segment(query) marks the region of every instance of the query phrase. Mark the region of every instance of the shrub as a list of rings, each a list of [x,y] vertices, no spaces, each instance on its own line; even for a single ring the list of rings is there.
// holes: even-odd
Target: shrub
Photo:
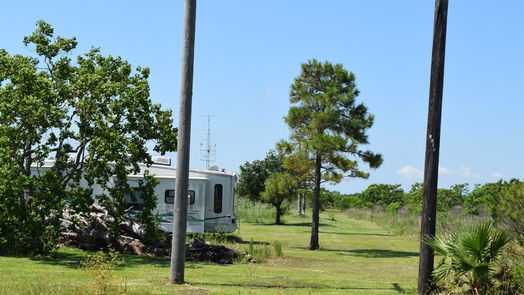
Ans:
[[[454,290],[466,288],[464,291],[469,291],[475,294],[483,294],[494,286],[495,274],[495,268],[502,252],[502,248],[510,241],[510,237],[505,232],[495,229],[490,221],[474,226],[466,230],[461,231],[435,237],[424,237],[423,242],[430,246],[435,252],[443,256],[441,263],[435,269],[433,273],[437,281],[437,285],[445,290]]]

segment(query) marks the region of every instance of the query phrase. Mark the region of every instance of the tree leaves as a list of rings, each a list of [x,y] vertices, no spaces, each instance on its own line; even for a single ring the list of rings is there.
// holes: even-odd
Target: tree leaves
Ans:
[[[95,196],[99,202],[105,205],[114,218],[113,229],[117,230],[117,225],[126,207],[123,196],[133,189],[141,189],[144,202],[144,211],[139,215],[146,224],[154,225],[151,211],[155,206],[156,198],[153,188],[156,183],[153,177],[146,175],[136,188],[131,188],[127,181],[127,175],[140,172],[139,162],[151,164],[150,148],[162,154],[176,149],[177,130],[173,126],[171,110],[162,110],[161,105],[152,103],[149,94],[148,78],[150,71],[147,67],[134,68],[122,57],[104,56],[97,47],[73,60],[64,54],[71,55],[77,44],[76,38],[54,37],[54,29],[43,21],[38,21],[36,31],[24,38],[24,45],[35,47],[37,58],[10,54],[0,49],[0,171],[15,171],[13,180],[0,185],[0,204],[9,199],[21,199],[19,195],[31,196],[32,202],[21,201],[4,208],[0,215],[0,232],[9,227],[3,216],[11,216],[10,224],[26,215],[41,217],[36,222],[42,223],[44,230],[52,230],[54,225],[47,222],[48,213],[52,211],[59,216],[67,198],[71,206],[79,211],[85,211],[93,200],[90,196],[93,186],[100,186],[104,192]],[[43,164],[47,157],[55,157],[54,165],[49,169],[43,169],[39,177],[31,175],[31,164]]]

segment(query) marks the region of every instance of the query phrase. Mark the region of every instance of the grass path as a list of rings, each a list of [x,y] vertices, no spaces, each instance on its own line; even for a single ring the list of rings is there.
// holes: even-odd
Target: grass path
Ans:
[[[125,256],[125,265],[116,273],[124,282],[126,290],[131,294],[385,294],[414,293],[418,268],[418,242],[413,239],[391,235],[373,223],[349,219],[342,213],[337,213],[334,220],[329,220],[327,215],[321,216],[320,239],[321,250],[315,251],[308,251],[310,227],[308,218],[288,217],[286,225],[241,224],[240,235],[243,240],[257,243],[278,241],[282,243],[285,257],[272,259],[260,264],[244,264],[222,265],[187,262],[186,267],[186,278],[188,284],[177,286],[166,286],[169,268],[169,260],[146,257]],[[87,292],[84,286],[91,280],[90,276],[77,266],[85,256],[85,252],[69,249],[60,251],[58,260],[50,261],[41,261],[22,258],[0,257],[0,294],[78,294]],[[228,245],[238,249],[247,248],[247,243]]]

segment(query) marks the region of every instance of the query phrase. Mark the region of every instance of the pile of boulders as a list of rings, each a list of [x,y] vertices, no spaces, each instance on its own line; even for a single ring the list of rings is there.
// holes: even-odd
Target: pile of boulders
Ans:
[[[153,255],[159,257],[169,257],[171,250],[171,233],[162,233],[161,242],[151,245],[147,245],[143,242],[144,234],[144,226],[139,223],[133,218],[132,214],[126,214],[124,218],[119,224],[120,234],[116,236],[110,234],[109,224],[115,220],[109,215],[107,210],[101,206],[95,204],[91,206],[91,212],[88,214],[76,214],[71,211],[65,211],[62,216],[61,223],[61,243],[66,246],[75,247],[85,250],[93,251],[113,249],[121,253],[139,255]],[[197,261],[206,261],[218,263],[231,263],[237,258],[237,253],[233,250],[220,245],[211,245],[201,239],[196,239],[186,247],[186,260]]]

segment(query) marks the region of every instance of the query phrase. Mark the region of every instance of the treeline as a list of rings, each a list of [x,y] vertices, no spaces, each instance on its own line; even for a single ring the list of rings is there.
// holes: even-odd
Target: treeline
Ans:
[[[453,209],[453,212],[464,215],[478,215],[489,216],[501,226],[511,230],[520,243],[524,245],[524,181],[517,179],[512,179],[508,181],[502,180],[496,182],[476,185],[472,187],[466,183],[453,185],[448,188],[440,188],[437,192],[437,211],[442,212],[447,212]],[[404,191],[399,184],[372,184],[360,193],[350,194],[343,194],[325,189],[322,190],[322,209],[330,208],[344,210],[352,208],[375,209],[381,209],[387,213],[395,214],[400,210],[407,211],[414,215],[420,215],[422,208],[423,188],[422,183],[414,183],[409,191]]]

